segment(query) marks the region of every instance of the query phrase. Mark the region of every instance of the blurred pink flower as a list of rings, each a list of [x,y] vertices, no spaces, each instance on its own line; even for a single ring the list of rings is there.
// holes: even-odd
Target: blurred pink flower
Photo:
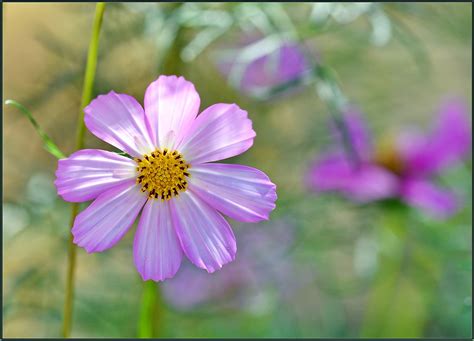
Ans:
[[[467,118],[467,109],[460,101],[452,100],[442,105],[433,130],[428,135],[412,131],[405,131],[388,144],[373,145],[371,136],[360,114],[352,108],[342,116],[347,128],[350,142],[358,159],[357,163],[351,162],[342,148],[341,135],[336,136],[339,140],[336,149],[317,159],[310,169],[310,186],[317,191],[337,191],[353,201],[366,202],[380,199],[397,197],[408,204],[418,208],[437,218],[444,218],[456,212],[460,205],[460,200],[455,194],[434,184],[431,180],[432,176],[468,156],[471,144],[470,124]]]
[[[270,95],[271,91],[279,87],[283,87],[289,83],[302,79],[307,73],[311,71],[311,65],[307,59],[302,46],[296,42],[286,40],[279,43],[276,48],[271,48],[266,51],[258,50],[258,54],[254,59],[249,61],[238,59],[241,55],[242,50],[248,46],[249,40],[246,45],[242,45],[227,59],[221,60],[218,65],[221,72],[227,76],[232,81],[232,73],[235,72],[239,75],[237,84],[234,84],[237,88],[249,95],[257,97],[265,97]],[[250,42],[254,42],[256,38],[251,38]]]
[[[254,222],[268,219],[270,213],[275,207],[276,187],[262,171],[246,166],[211,162],[239,155],[252,146],[255,133],[245,111],[234,104],[214,104],[198,115],[200,98],[193,85],[182,77],[161,76],[146,89],[143,108],[133,97],[113,92],[98,96],[85,109],[85,124],[94,135],[131,155],[134,160],[109,151],[88,149],[75,152],[69,157],[59,161],[55,182],[58,192],[66,201],[81,202],[94,199],[93,203],[76,217],[72,231],[75,243],[89,252],[100,252],[112,247],[122,238],[142,211],[134,241],[134,259],[136,267],[144,280],[160,281],[174,276],[179,268],[183,253],[198,267],[213,272],[234,259],[236,254],[236,241],[230,226],[221,213],[239,221]]]

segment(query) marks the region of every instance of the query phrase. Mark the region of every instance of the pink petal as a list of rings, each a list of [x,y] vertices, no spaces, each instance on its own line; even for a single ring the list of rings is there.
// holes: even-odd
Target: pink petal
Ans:
[[[458,209],[460,205],[459,201],[456,195],[447,190],[441,189],[428,181],[419,179],[405,179],[401,186],[401,196],[407,203],[423,210],[428,214],[439,219],[445,218],[455,213]]]
[[[144,101],[146,117],[147,115],[150,131],[153,132],[154,143],[162,148],[168,148],[173,149],[181,140],[192,123],[198,113],[200,104],[200,98],[193,84],[182,77],[170,76],[161,76],[149,85],[146,91]]]
[[[471,138],[470,123],[468,119],[467,110],[462,102],[458,101],[451,101],[446,103],[441,107],[434,131],[428,136],[422,136],[419,134],[404,134],[400,136],[399,143],[399,148],[401,153],[407,164],[409,174],[429,174],[443,169],[467,157],[471,146]]]
[[[257,95],[263,92],[268,92],[271,88],[281,86],[288,82],[297,80],[310,71],[311,66],[306,57],[304,52],[303,47],[291,41],[285,41],[278,47],[273,49],[253,60],[251,62],[238,60],[238,50],[227,58],[219,61],[218,67],[228,78],[232,78],[231,72],[239,69],[240,80],[236,80],[240,89],[252,95]],[[255,36],[236,49],[243,48],[248,44],[256,42]]]
[[[121,239],[131,226],[147,199],[146,195],[140,191],[139,187],[135,183],[135,179],[119,185],[102,194],[88,207],[77,216],[72,229],[72,233],[74,236],[74,243],[83,248],[88,252],[99,252],[114,246]]]
[[[173,277],[179,269],[181,263],[182,255],[181,247],[172,223],[171,214],[168,201],[149,200],[145,205],[139,222],[134,241],[134,262],[144,281],[145,280],[163,281],[164,279]]]
[[[372,164],[364,163],[357,166],[353,165],[343,156],[339,154],[329,154],[318,161],[312,166],[308,175],[309,179],[308,183],[315,191],[335,191],[340,192],[355,201],[362,202],[366,202],[396,196],[398,188],[398,181],[397,177],[388,171],[382,168]]]
[[[112,91],[105,95],[100,95],[95,99],[84,109],[85,115],[84,120],[87,127],[95,136],[129,154],[137,157],[155,150],[154,144],[146,127],[145,116],[143,109],[139,103],[131,96],[124,94],[118,94]]]
[[[235,259],[236,251],[236,242],[235,237],[227,221],[214,209],[188,190],[170,201],[173,222],[183,250],[186,255],[191,261],[195,265],[206,270],[211,273],[219,269],[225,264]]]
[[[221,104],[223,103],[210,106],[199,115],[193,123],[178,150],[183,153],[186,161],[196,164],[220,160],[241,154],[252,146],[255,133],[253,129],[251,120],[247,118],[247,112],[241,109],[235,104]]]
[[[189,189],[196,194],[214,208],[234,219],[247,222],[255,222],[263,220],[268,220],[270,212],[275,208],[275,202],[277,198],[276,191],[276,187],[264,173],[257,169],[241,165],[212,163],[195,166],[189,169],[191,175],[189,183]]]
[[[136,163],[132,160],[112,152],[102,150],[84,149],[71,154],[68,158],[59,160],[56,172],[56,178],[55,183],[58,193],[64,200],[72,202],[81,202],[95,199],[98,195],[107,190],[136,176]]]

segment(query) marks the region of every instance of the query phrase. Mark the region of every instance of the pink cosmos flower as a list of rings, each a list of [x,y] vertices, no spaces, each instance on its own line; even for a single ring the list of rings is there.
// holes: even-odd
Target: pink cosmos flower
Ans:
[[[84,110],[86,127],[97,137],[129,154],[132,159],[108,151],[88,149],[77,151],[67,158],[59,161],[55,182],[59,195],[68,202],[95,201],[77,216],[72,229],[75,243],[89,252],[101,252],[115,245],[126,233],[142,211],[134,241],[134,262],[143,279],[160,281],[174,276],[180,266],[183,252],[197,267],[213,272],[234,259],[236,254],[236,241],[230,226],[220,213],[242,222],[255,222],[268,219],[270,213],[275,207],[276,187],[262,171],[246,166],[211,162],[239,155],[251,147],[256,134],[246,112],[234,104],[214,104],[198,115],[200,98],[193,84],[181,77],[161,76],[147,87],[144,100],[144,109],[133,97],[113,92],[98,96]]]
[[[240,46],[227,60],[222,60],[219,64],[220,71],[231,79],[233,71],[238,70],[237,73],[241,76],[236,86],[245,93],[257,97],[267,97],[271,92],[284,85],[291,82],[295,82],[303,78],[309,72],[311,72],[311,65],[307,59],[302,46],[295,42],[289,41],[284,41],[278,47],[260,54],[257,58],[249,62],[239,60],[240,53],[245,45]],[[248,38],[249,42],[254,42],[255,38]]]
[[[412,131],[404,132],[388,144],[381,144],[375,147],[363,120],[358,112],[352,109],[345,113],[343,118],[348,129],[350,142],[359,160],[357,164],[349,160],[343,150],[341,142],[333,151],[328,152],[314,163],[310,170],[310,186],[317,191],[337,191],[355,202],[368,202],[380,199],[397,197],[407,203],[424,211],[433,217],[444,218],[454,213],[460,206],[459,198],[450,191],[440,188],[431,181],[432,176],[466,157],[471,145],[470,123],[467,119],[466,109],[460,102],[452,100],[442,105],[434,128],[430,134],[425,135]]]

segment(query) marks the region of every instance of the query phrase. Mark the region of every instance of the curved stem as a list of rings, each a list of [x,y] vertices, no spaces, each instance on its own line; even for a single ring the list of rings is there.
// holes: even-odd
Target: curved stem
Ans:
[[[320,99],[326,103],[328,110],[335,125],[341,136],[343,146],[348,158],[356,169],[359,166],[360,160],[352,141],[348,126],[342,115],[342,111],[346,105],[347,100],[346,99],[334,78],[331,74],[328,68],[320,65],[315,67],[315,75],[317,82],[315,83],[315,87]]]
[[[90,102],[92,95],[96,69],[98,52],[98,47],[99,35],[102,23],[105,7],[105,3],[96,3],[95,16],[92,30],[92,34],[89,46],[88,55],[85,73],[80,111],[78,117],[76,140],[76,149],[82,149],[84,145],[85,128],[83,108]],[[74,288],[74,279],[76,260],[76,248],[73,242],[72,232],[69,237],[68,250],[68,261],[65,298],[62,331],[63,337],[67,338],[71,335]],[[70,226],[72,226],[79,211],[79,203],[72,204]]]
[[[105,7],[105,3],[97,3],[96,6],[95,16],[93,25],[92,34],[89,46],[87,61],[84,79],[81,106],[78,118],[77,127],[76,145],[77,149],[83,148],[84,144],[85,129],[83,108],[88,105],[92,98],[93,86],[96,70],[98,51],[99,35],[102,23]]]

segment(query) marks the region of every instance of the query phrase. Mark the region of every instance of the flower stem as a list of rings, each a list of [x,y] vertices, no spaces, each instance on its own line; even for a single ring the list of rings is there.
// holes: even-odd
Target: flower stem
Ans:
[[[92,98],[93,86],[96,70],[97,59],[98,55],[99,35],[102,23],[105,7],[105,3],[97,3],[96,6],[95,16],[92,30],[92,34],[89,46],[87,61],[84,80],[80,112],[79,113],[77,127],[76,145],[77,149],[83,148],[84,144],[85,129],[83,108],[88,105]]]
[[[159,320],[161,319],[161,315],[159,309],[161,305],[161,297],[159,287],[156,283],[150,280],[145,282],[144,283],[141,306],[140,315],[138,323],[138,330],[137,334],[139,338],[144,338],[157,337],[160,330],[156,330],[156,326],[160,326]]]
[[[70,336],[72,324],[72,310],[73,306],[74,286],[74,273],[76,261],[76,248],[73,242],[73,236],[71,232],[69,236],[68,247],[68,262],[66,283],[66,287],[64,307],[63,321],[62,330],[62,334],[64,338],[68,338]],[[79,205],[76,203],[72,205],[70,222],[70,226],[72,226],[79,209]]]
[[[82,149],[84,145],[85,129],[83,108],[90,102],[92,95],[96,69],[98,52],[98,47],[99,35],[102,23],[105,7],[105,3],[96,3],[95,16],[92,30],[92,34],[89,46],[87,62],[85,72],[81,105],[77,124],[76,145],[76,149]],[[73,242],[72,232],[69,237],[68,252],[68,261],[63,321],[62,330],[62,334],[64,338],[70,337],[72,326],[73,298],[74,296],[74,279],[76,260],[76,248]],[[79,203],[72,204],[70,226],[72,226],[79,211]]]
[[[326,103],[331,117],[335,124],[337,129],[341,135],[345,152],[352,165],[356,168],[359,166],[360,160],[350,135],[349,129],[342,115],[342,111],[346,106],[346,100],[333,76],[331,74],[330,69],[324,66],[320,65],[315,68],[316,86],[316,91],[321,99]]]

